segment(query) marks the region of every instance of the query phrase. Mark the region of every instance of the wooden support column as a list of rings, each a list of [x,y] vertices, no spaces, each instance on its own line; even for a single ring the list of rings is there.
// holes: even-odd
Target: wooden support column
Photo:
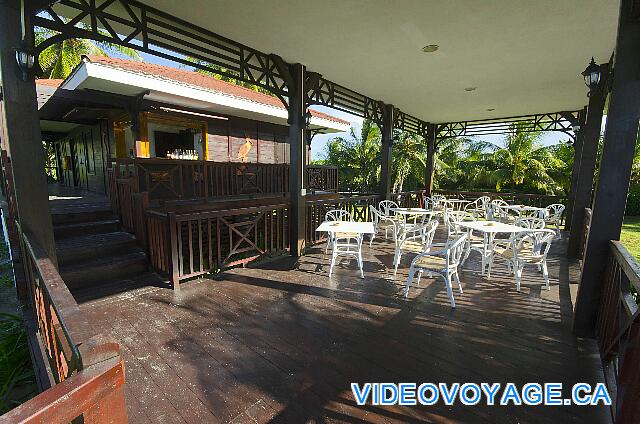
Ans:
[[[381,158],[381,171],[379,192],[383,199],[390,199],[391,195],[392,161],[393,130],[394,112],[394,106],[386,103],[383,107],[383,120],[381,129],[382,135]]]
[[[305,241],[306,193],[304,181],[307,147],[305,133],[305,118],[306,102],[304,85],[305,79],[305,67],[300,64],[293,64],[291,68],[291,83],[289,89],[289,134],[288,139],[290,146],[290,166],[289,184],[290,204],[288,216],[288,220],[290,239],[290,254],[297,257],[304,253]]]
[[[574,146],[574,152],[571,182],[570,189],[568,195],[566,212],[565,217],[565,229],[569,231],[572,227],[572,222],[573,208],[575,196],[577,182],[580,166],[583,143],[583,132],[579,130],[575,136]],[[581,128],[584,128],[587,106],[579,114],[579,124]]]
[[[588,104],[585,125],[580,131],[582,135],[582,148],[577,178],[574,191],[571,222],[571,228],[567,254],[571,258],[577,257],[582,239],[581,235],[584,224],[584,209],[591,206],[594,177],[604,108],[609,86],[608,79],[608,65],[603,65],[601,81],[598,86],[591,91]]]
[[[581,279],[576,301],[573,329],[578,336],[593,336],[604,279],[604,275],[610,253],[610,240],[619,240],[624,214],[638,130],[638,122],[640,118],[640,54],[640,0],[621,0],[613,77],[599,176],[594,198],[592,221],[583,263]]]
[[[45,155],[42,141],[36,96],[35,80],[33,75],[28,75],[25,82],[16,62],[14,49],[18,47],[33,47],[33,32],[27,13],[23,24],[20,0],[5,0],[0,2],[0,72],[2,76],[0,97],[2,102],[0,124],[4,129],[0,134],[4,134],[6,139],[2,141],[2,149],[6,149],[11,164],[18,219],[24,231],[29,232],[44,249],[53,263],[57,263],[51,216],[49,210],[47,181],[45,173]]]
[[[427,154],[425,166],[425,194],[427,197],[431,197],[433,193],[434,165],[436,148],[437,126],[434,124],[428,124],[427,129],[426,137],[427,141]]]

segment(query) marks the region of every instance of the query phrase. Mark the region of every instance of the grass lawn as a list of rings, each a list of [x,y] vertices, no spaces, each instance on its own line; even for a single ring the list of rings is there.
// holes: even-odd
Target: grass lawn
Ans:
[[[621,235],[621,240],[626,248],[638,259],[640,260],[640,216],[628,216],[625,217]]]

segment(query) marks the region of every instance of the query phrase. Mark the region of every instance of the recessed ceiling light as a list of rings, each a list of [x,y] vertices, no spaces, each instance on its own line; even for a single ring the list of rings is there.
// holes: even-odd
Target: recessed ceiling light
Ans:
[[[439,46],[435,44],[431,44],[424,47],[422,49],[423,52],[428,53],[437,51],[439,48]]]
[[[467,87],[463,89],[466,91],[469,92],[475,91],[478,88],[476,87]]]
[[[496,109],[494,108],[488,108],[485,110],[489,111],[493,111]]]

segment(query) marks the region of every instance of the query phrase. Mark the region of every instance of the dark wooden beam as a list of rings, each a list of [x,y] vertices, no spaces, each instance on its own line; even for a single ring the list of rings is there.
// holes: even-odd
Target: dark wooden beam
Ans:
[[[2,148],[7,151],[12,170],[18,218],[23,230],[31,232],[39,244],[45,249],[48,256],[56,264],[56,255],[51,216],[49,211],[47,181],[44,169],[45,157],[42,141],[37,105],[35,81],[33,76],[28,76],[24,82],[16,63],[14,47],[22,45],[33,46],[33,31],[27,16],[25,40],[22,39],[22,28],[21,1],[0,1],[0,67],[2,95],[0,126],[4,126],[4,131],[0,131],[0,136],[4,135],[2,142]]]
[[[581,279],[577,296],[573,326],[574,333],[580,336],[593,336],[604,279],[604,275],[610,253],[610,240],[619,240],[623,220],[638,132],[638,122],[640,118],[640,81],[638,71],[640,67],[640,0],[621,0],[612,85],[598,181],[594,196],[592,220],[583,262]]]
[[[381,167],[379,193],[386,199],[390,199],[392,184],[391,185],[392,172],[391,166],[392,164],[393,127],[395,109],[393,105],[389,104],[383,104],[383,119],[381,127],[382,138],[381,155]]]
[[[290,87],[289,104],[289,128],[290,160],[291,164],[289,177],[290,205],[288,220],[290,239],[290,254],[297,257],[303,255],[305,244],[305,230],[306,196],[304,184],[304,179],[307,150],[305,132],[306,123],[305,118],[306,105],[305,86],[305,66],[296,63],[292,68],[292,83]]]
[[[582,138],[582,147],[573,199],[571,222],[572,228],[567,252],[569,257],[573,258],[577,257],[581,241],[581,233],[584,222],[584,209],[591,206],[594,179],[604,107],[609,87],[608,79],[610,67],[602,65],[603,73],[600,84],[590,92],[585,125],[580,131]]]
[[[583,143],[583,131],[579,131],[575,136],[573,161],[571,183],[567,199],[567,205],[565,217],[565,229],[570,231],[572,227],[573,217],[573,208],[578,177],[580,167]],[[586,106],[580,113],[578,125],[582,128],[584,127],[587,108]]]
[[[434,166],[436,147],[437,125],[433,124],[429,124],[427,127],[426,139],[427,141],[427,147],[425,169],[425,193],[427,197],[431,197],[433,190]]]

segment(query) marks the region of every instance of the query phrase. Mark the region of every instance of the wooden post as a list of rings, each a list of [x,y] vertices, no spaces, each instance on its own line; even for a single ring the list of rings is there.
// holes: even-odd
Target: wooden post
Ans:
[[[583,132],[579,130],[575,136],[574,147],[574,158],[573,162],[571,184],[567,200],[567,205],[565,219],[565,229],[569,231],[572,227],[573,218],[572,220],[574,202],[577,182],[580,166],[583,143]],[[587,108],[586,106],[579,114],[578,120],[582,129],[584,127]]]
[[[392,159],[393,131],[394,111],[394,106],[386,103],[383,107],[383,119],[381,131],[382,135],[381,158],[381,164],[380,185],[379,192],[383,199],[390,199],[391,195],[391,187],[392,169],[391,171]]]
[[[581,279],[576,301],[573,326],[574,333],[580,336],[593,336],[606,265],[610,254],[610,240],[619,240],[624,214],[638,130],[638,121],[640,117],[640,81],[639,77],[640,61],[640,8],[637,0],[621,0],[612,87],[598,181],[595,193],[591,226],[583,262]]]
[[[45,173],[45,157],[41,134],[36,97],[35,80],[33,74],[25,76],[26,82],[16,62],[15,47],[33,48],[33,33],[28,10],[22,17],[20,0],[0,2],[0,60],[1,90],[0,97],[2,102],[0,124],[4,129],[0,134],[4,133],[6,137],[2,142],[3,150],[7,150],[12,169],[14,189],[17,207],[17,216],[23,230],[31,232],[38,243],[42,246],[53,263],[57,263],[51,216],[49,210],[47,181]],[[21,23],[24,18],[24,27]]]
[[[426,137],[427,141],[427,152],[425,172],[425,194],[427,197],[431,197],[433,193],[434,164],[436,147],[437,127],[435,124],[428,124],[427,129]]]
[[[597,87],[590,92],[585,125],[580,131],[582,135],[582,148],[578,172],[573,199],[570,236],[567,253],[572,259],[577,257],[581,240],[581,234],[584,224],[585,209],[591,205],[594,178],[604,107],[608,91],[608,66],[603,65],[601,81]]]
[[[290,255],[297,257],[303,255],[305,244],[305,220],[306,196],[304,178],[307,148],[305,134],[305,128],[306,124],[304,115],[306,107],[304,82],[305,78],[305,67],[300,64],[293,64],[291,68],[292,74],[289,101],[289,134],[288,139],[290,146],[290,160],[289,189],[290,201],[288,219],[290,242]]]

